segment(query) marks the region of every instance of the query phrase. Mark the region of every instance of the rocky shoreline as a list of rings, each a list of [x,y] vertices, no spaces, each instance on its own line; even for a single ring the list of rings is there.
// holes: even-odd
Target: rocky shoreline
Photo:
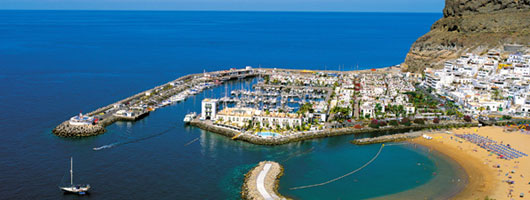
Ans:
[[[466,127],[477,126],[477,123],[464,123],[438,124],[404,126],[392,127],[386,127],[375,129],[372,128],[356,129],[352,127],[348,128],[339,128],[319,130],[317,131],[301,132],[296,134],[280,137],[261,137],[256,135],[246,134],[240,134],[240,132],[235,130],[210,124],[204,121],[194,120],[189,124],[199,128],[222,135],[229,137],[233,137],[239,135],[236,140],[240,140],[254,144],[263,145],[279,145],[294,142],[313,139],[321,138],[344,135],[370,133],[377,134],[402,133],[412,131],[418,131],[428,129],[453,128],[456,127]]]
[[[260,200],[265,199],[259,192],[257,187],[257,183],[258,177],[260,173],[264,168],[266,164],[270,164],[271,166],[268,172],[265,176],[264,182],[265,190],[271,195],[273,199],[289,199],[278,194],[279,179],[283,174],[283,167],[279,163],[271,161],[262,161],[248,172],[245,176],[245,179],[242,187],[241,194],[241,199],[256,200]]]

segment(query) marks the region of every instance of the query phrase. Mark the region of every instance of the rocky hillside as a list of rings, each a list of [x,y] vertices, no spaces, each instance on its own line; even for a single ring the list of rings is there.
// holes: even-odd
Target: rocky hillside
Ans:
[[[493,48],[502,49],[503,44],[507,44],[516,43],[528,47],[530,44],[530,0],[446,0],[445,7],[443,11],[444,17],[433,24],[430,31],[418,39],[412,46],[407,56],[403,66],[407,71],[417,72],[421,71],[427,67],[441,67],[444,60],[456,58],[461,54],[468,52],[480,54],[484,53]]]

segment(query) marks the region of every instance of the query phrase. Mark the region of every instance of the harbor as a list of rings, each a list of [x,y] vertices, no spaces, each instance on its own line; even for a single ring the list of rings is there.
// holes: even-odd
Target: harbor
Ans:
[[[163,107],[181,102],[206,90],[215,87],[223,92],[215,96],[219,98],[202,98],[200,112],[190,111],[182,120],[187,124],[235,139],[256,144],[275,145],[310,139],[341,135],[391,132],[398,133],[403,131],[445,127],[477,126],[472,123],[446,115],[440,111],[428,109],[416,111],[416,106],[412,106],[413,99],[405,93],[398,93],[397,90],[415,91],[411,84],[416,80],[412,77],[397,74],[400,72],[399,66],[395,66],[376,70],[352,71],[319,71],[260,68],[256,69],[249,66],[244,68],[187,75],[175,80],[88,113],[75,116],[56,127],[53,131],[56,135],[68,137],[90,136],[105,133],[105,127],[117,121],[136,121]],[[232,81],[241,82],[233,88]],[[375,83],[374,79],[384,80]],[[387,87],[382,91],[380,86]]]

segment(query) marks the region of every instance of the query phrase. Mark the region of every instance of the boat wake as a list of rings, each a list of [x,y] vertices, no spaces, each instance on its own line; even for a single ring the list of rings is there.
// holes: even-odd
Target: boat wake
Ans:
[[[134,143],[150,139],[155,137],[160,136],[168,132],[177,127],[176,125],[156,134],[150,135],[145,137],[134,139],[127,141],[122,142],[118,142],[93,148],[94,151],[98,151],[101,150],[115,147],[127,144]]]
[[[98,147],[93,148],[94,151],[97,151],[108,148],[112,148],[116,143],[112,143],[114,144],[105,145]]]
[[[197,141],[197,139],[198,141],[200,137],[196,138],[193,140],[183,145],[186,146],[187,146]]]

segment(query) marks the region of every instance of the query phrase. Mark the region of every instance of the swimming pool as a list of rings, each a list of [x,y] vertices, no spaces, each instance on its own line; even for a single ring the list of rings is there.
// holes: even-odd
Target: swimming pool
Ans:
[[[275,137],[279,136],[279,134],[270,132],[258,132],[257,135],[264,137]]]

